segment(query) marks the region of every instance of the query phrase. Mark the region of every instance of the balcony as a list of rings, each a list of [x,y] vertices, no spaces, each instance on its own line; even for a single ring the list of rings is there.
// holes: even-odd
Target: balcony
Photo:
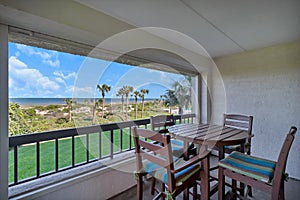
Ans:
[[[9,191],[10,199],[29,199],[36,198],[40,199],[47,198],[60,198],[64,197],[77,199],[79,194],[80,198],[93,199],[96,195],[100,199],[110,199],[114,200],[123,199],[136,199],[136,188],[133,173],[135,166],[134,146],[132,140],[132,136],[130,127],[135,126],[149,128],[150,120],[147,119],[98,125],[93,126],[31,134],[27,135],[14,136],[9,138],[9,146],[13,155],[13,179],[10,183]],[[29,144],[35,148],[35,175],[30,177],[23,178],[19,178],[19,162],[18,152],[23,148],[27,148]],[[41,151],[43,143],[51,141],[54,147],[53,155],[48,155],[48,159],[54,157],[54,170],[47,172],[41,173],[41,164],[42,156]],[[72,162],[69,166],[59,167],[61,156],[58,155],[62,147],[61,141],[69,140],[70,146],[71,158],[68,159]],[[286,185],[286,199],[295,199],[300,182],[294,179],[290,179]],[[75,150],[76,138],[81,137],[81,142],[85,144],[84,152],[86,160],[80,162],[76,162],[76,153],[80,153]],[[176,123],[189,123],[193,122],[195,115],[193,114],[175,115]],[[150,195],[150,180],[144,180],[144,199],[151,199],[154,197]],[[266,199],[270,198],[269,194],[254,189],[254,195],[255,199]],[[90,144],[98,144],[97,156],[91,153],[91,149],[95,148]],[[210,158],[212,165],[217,164],[218,160],[217,155]],[[109,138],[106,144],[101,141],[102,135]],[[97,143],[91,143],[91,139],[96,137],[92,134],[97,134]],[[106,150],[102,151],[100,146],[105,146]],[[217,193],[210,198],[217,199]],[[123,141],[127,141],[126,145]]]
[[[193,101],[197,107],[195,111],[201,122],[221,123],[223,113],[246,113],[255,116],[253,131],[253,154],[275,160],[284,135],[290,126],[294,125],[300,127],[299,115],[300,111],[299,90],[300,71],[299,62],[300,37],[299,20],[299,1],[286,1],[272,3],[260,1],[249,1],[245,4],[230,1],[225,4],[221,2],[184,0],[178,1],[167,1],[163,4],[159,1],[132,2],[123,0],[121,4],[108,1],[91,1],[87,0],[65,1],[30,1],[2,0],[0,4],[0,126],[0,199],[19,199],[109,199],[107,198],[124,199],[119,193],[123,193],[126,197],[134,197],[135,187],[135,180],[129,171],[135,169],[133,151],[133,144],[130,139],[130,130],[131,122],[124,122],[123,127],[115,129],[116,124],[104,125],[65,130],[8,138],[7,103],[9,96],[9,57],[17,54],[9,55],[8,46],[9,41],[80,55],[86,56],[100,43],[120,33],[129,33],[136,28],[151,26],[171,30],[172,34],[167,32],[157,33],[152,29],[148,30],[145,38],[134,35],[117,40],[116,45],[108,45],[93,56],[101,59],[114,60],[117,52],[116,61],[122,63],[170,72],[195,75],[193,91],[196,97]],[[124,142],[93,150],[91,155],[88,150],[82,152],[83,158],[78,160],[76,146],[78,139],[90,149],[91,143],[102,136],[112,143],[116,142],[117,137],[127,138],[128,143]],[[20,164],[20,152],[25,146],[33,148],[34,159],[29,161],[35,164],[31,174],[22,177],[17,169]],[[299,145],[293,145],[286,170],[295,179],[300,179]],[[53,153],[50,158],[54,164],[50,170],[43,170],[44,162],[39,160],[43,155],[43,145],[45,141],[52,145]],[[286,185],[286,199],[298,199],[299,182],[291,178]],[[69,142],[69,156],[66,164],[62,164],[58,153],[66,137]],[[8,178],[8,149],[10,153],[10,173]],[[266,199],[259,193],[255,193],[255,199]],[[195,48],[202,45],[205,50],[205,54]],[[148,128],[148,121],[141,122],[140,126]],[[117,55],[124,50],[130,50],[125,55]],[[299,134],[294,143],[299,144]],[[24,89],[23,85],[12,88]],[[195,59],[191,63],[186,57]],[[219,77],[210,72],[218,72]],[[8,179],[10,184],[8,194]],[[277,13],[281,13],[279,20]],[[179,36],[173,35],[177,31]],[[191,44],[196,40],[196,45]],[[196,64],[195,69],[191,64]]]

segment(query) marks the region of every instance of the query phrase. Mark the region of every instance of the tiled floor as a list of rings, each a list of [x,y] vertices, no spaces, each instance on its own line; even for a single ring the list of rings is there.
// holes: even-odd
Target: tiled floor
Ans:
[[[293,179],[289,179],[289,181],[285,183],[285,199],[287,200],[291,200],[300,199],[300,181],[298,180]],[[113,198],[110,199],[113,200],[125,200],[123,199],[130,200],[135,200],[136,198],[136,187],[135,187]],[[265,200],[271,199],[271,196],[267,193],[265,193],[254,188],[253,189],[253,198],[249,198],[255,200]],[[155,197],[150,194],[150,188],[151,182],[151,180],[144,181],[144,186],[143,199],[146,200],[150,200],[154,198]],[[218,199],[217,195],[219,195],[217,193],[211,197],[212,200],[216,200]],[[216,163],[216,159],[212,157],[211,164],[212,164]],[[175,199],[182,199],[181,195]]]

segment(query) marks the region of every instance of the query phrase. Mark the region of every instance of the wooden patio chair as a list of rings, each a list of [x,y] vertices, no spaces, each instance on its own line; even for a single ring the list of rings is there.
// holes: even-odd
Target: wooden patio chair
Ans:
[[[250,116],[238,114],[224,114],[223,121],[223,126],[225,127],[229,127],[247,131],[249,136],[246,143],[244,149],[248,156],[249,155],[251,154],[251,138],[253,137],[252,132],[253,120],[253,116]],[[233,145],[231,146],[225,146],[225,153],[229,154],[233,152],[234,151],[240,151],[241,149],[240,145]],[[247,190],[248,189],[247,193],[251,198],[252,196],[252,188],[249,186],[247,186]],[[219,168],[219,166],[215,166],[210,168],[210,172]],[[218,178],[213,176],[209,176],[211,177],[211,181],[218,181]],[[228,183],[226,183],[227,186],[232,186]],[[214,149],[218,150],[218,147]],[[215,193],[217,190],[216,189],[215,187]],[[242,188],[240,189],[243,189],[243,185]]]
[[[237,194],[236,185],[236,181],[238,181],[267,192],[271,193],[272,200],[284,199],[284,180],[286,179],[285,172],[286,164],[289,152],[294,139],[294,136],[297,130],[297,127],[292,127],[287,135],[282,147],[280,153],[276,162],[265,159],[252,156],[238,152],[233,152],[227,157],[219,162],[219,184],[218,182],[219,200],[224,199],[225,195],[225,176],[231,178],[234,182],[232,190],[236,198]]]
[[[235,128],[247,131],[249,136],[247,143],[245,145],[245,154],[246,152],[249,156],[251,153],[251,138],[253,137],[252,133],[253,117],[254,116],[249,116],[237,114],[224,114],[223,126]],[[231,146],[225,146],[225,151],[226,153],[230,153],[234,151],[240,151],[240,145],[235,145]]]
[[[173,115],[158,115],[156,116],[150,116],[150,119],[151,129],[156,132],[162,134],[169,134],[168,127],[172,126],[176,124]],[[172,139],[171,137],[172,151],[174,156],[178,157],[182,157],[184,154],[184,142],[180,140]],[[196,153],[197,149],[195,148],[193,144],[190,144],[188,150],[188,156],[191,155],[196,155]],[[151,193],[153,195],[155,191],[156,178],[152,178],[152,182]]]
[[[158,194],[155,198],[156,199],[160,197],[164,198],[173,199],[179,194],[184,191],[184,199],[188,199],[189,191],[187,190],[193,186],[193,199],[196,199],[197,193],[197,185],[196,181],[200,176],[201,166],[200,162],[204,162],[204,166],[208,166],[208,158],[209,152],[204,152],[186,161],[182,158],[175,157],[172,153],[172,145],[170,135],[163,135],[151,130],[135,128],[133,128],[135,146],[137,170],[135,174],[137,179],[137,199],[143,199],[143,177],[147,174],[149,174],[161,183],[161,190],[155,189]],[[157,143],[150,142],[155,140]]]
[[[151,116],[150,119],[151,128],[152,130],[162,134],[167,134],[169,133],[168,128],[170,126],[175,125],[175,121],[173,115],[159,115],[157,116]],[[180,140],[178,140],[171,138],[172,148],[173,154],[178,157],[182,157],[184,153],[184,142]],[[196,149],[193,144],[190,144],[188,148],[188,155],[196,155]]]

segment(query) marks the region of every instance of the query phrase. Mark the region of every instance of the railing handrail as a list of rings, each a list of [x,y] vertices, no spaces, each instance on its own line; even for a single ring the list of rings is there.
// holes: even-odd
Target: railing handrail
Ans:
[[[102,124],[89,126],[72,128],[56,130],[30,134],[13,136],[9,137],[9,147],[12,147],[27,144],[44,141],[57,139],[75,136],[93,133],[107,131],[120,129],[128,127],[135,126],[150,124],[150,119],[140,119],[142,120],[137,120],[131,121],[121,122]]]
[[[139,120],[128,121],[122,122],[118,122],[103,124],[89,126],[72,128],[56,130],[36,133],[28,134],[24,135],[10,136],[9,139],[9,147],[12,147],[27,144],[44,141],[58,139],[68,137],[92,133],[114,130],[120,129],[137,125],[137,126],[142,125],[150,124],[150,119],[141,119]],[[175,120],[180,120],[188,118],[194,118],[196,114],[190,114],[176,115],[174,116]]]

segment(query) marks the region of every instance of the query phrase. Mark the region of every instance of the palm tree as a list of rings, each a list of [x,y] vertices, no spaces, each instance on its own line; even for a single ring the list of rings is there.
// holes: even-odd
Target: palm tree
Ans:
[[[133,91],[133,87],[131,86],[124,86],[122,87],[125,95],[126,103],[126,119],[128,119],[128,98],[129,94]]]
[[[158,107],[160,103],[160,99],[155,99],[154,103],[155,107],[155,111],[158,112]]]
[[[75,103],[76,103],[76,101],[70,98],[65,98],[64,101],[67,105],[68,109],[68,114],[69,118],[68,121],[69,123],[72,119],[72,113],[71,115],[72,108],[72,104]]]
[[[134,95],[133,95],[135,99],[135,119],[137,119],[138,105],[137,100],[138,102],[138,97],[140,97],[140,92],[138,91],[134,91]]]
[[[97,102],[94,98],[92,99],[93,105],[93,113],[92,124],[95,124],[96,118],[96,113],[97,109],[99,106],[103,101],[102,99],[98,99]]]
[[[183,109],[184,107],[187,108],[191,105],[191,85],[192,80],[190,76],[185,76],[185,79],[181,81],[176,81],[173,83],[174,93],[178,101],[179,110],[179,114],[181,114],[183,113]]]
[[[144,107],[144,98],[145,94],[148,94],[149,92],[149,90],[147,89],[141,89],[140,92],[140,96],[142,100],[142,108],[141,117],[143,117]]]
[[[124,94],[125,96],[124,88],[120,88],[116,96],[121,96],[122,108],[122,114],[124,114]]]
[[[160,104],[161,102],[163,106],[164,105],[165,97],[165,95],[160,95]]]
[[[170,111],[170,115],[172,112],[172,107],[178,105],[178,101],[175,95],[175,91],[173,90],[167,90],[165,94],[163,95],[164,99],[164,102],[165,106],[168,106]]]
[[[105,98],[104,100],[105,94],[105,93],[109,92],[111,89],[111,87],[105,84],[99,85],[98,83],[97,87],[101,93],[102,95],[102,119],[104,116],[104,106]]]

